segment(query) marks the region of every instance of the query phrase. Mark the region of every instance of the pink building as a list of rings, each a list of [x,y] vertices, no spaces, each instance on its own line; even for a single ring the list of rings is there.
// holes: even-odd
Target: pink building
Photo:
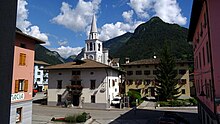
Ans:
[[[198,102],[198,111],[199,117],[202,123],[203,124],[220,124],[220,89],[219,91],[220,85],[220,29],[220,18],[219,14],[220,6],[220,0],[194,0],[192,10],[189,30],[188,41],[193,43],[194,51],[194,81],[195,83]]]
[[[22,33],[18,28],[16,31],[16,35],[14,47],[14,61],[13,70],[12,85],[11,104],[10,123],[13,124],[17,123],[30,124],[32,123],[32,95],[33,85],[34,57],[35,53],[34,48],[35,50],[35,44],[45,43],[44,42],[40,40]]]

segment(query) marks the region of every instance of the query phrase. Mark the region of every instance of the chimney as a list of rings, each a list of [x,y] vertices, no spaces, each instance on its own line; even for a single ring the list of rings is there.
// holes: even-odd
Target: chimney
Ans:
[[[125,59],[125,63],[128,64],[130,62],[130,58],[126,57]]]

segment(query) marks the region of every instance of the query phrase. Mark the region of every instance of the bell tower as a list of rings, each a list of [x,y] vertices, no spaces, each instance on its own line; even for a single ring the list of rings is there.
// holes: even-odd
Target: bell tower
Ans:
[[[98,34],[96,22],[96,18],[94,14],[93,17],[91,25],[91,28],[88,39],[86,40],[85,41],[85,47],[84,58],[87,59],[91,59],[96,61],[99,62],[103,63],[103,48],[102,43],[98,38]]]

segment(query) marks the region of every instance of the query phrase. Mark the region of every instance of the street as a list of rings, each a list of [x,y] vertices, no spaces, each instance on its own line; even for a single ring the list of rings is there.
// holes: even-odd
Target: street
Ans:
[[[33,114],[32,123],[35,124],[51,124],[52,122],[50,121],[52,117],[64,117],[68,115],[81,113],[84,112],[90,113],[90,114],[93,119],[93,120],[92,124],[109,124],[107,123],[116,124],[136,124],[134,123],[141,124],[156,124],[160,116],[162,116],[163,112],[166,111],[174,111],[178,113],[188,120],[193,124],[199,124],[199,122],[197,116],[197,109],[193,109],[189,108],[189,109],[185,108],[184,110],[176,108],[157,108],[156,110],[152,108],[134,109],[122,109],[98,110],[90,110],[75,108],[70,108],[52,107],[44,105],[34,104],[33,105]]]

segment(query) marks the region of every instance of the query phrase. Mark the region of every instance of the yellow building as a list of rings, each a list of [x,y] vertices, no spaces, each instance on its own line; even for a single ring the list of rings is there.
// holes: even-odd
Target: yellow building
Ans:
[[[123,64],[122,67],[126,72],[125,81],[126,81],[125,86],[125,93],[126,93],[130,90],[134,90],[139,91],[142,97],[154,98],[155,100],[155,92],[156,88],[155,83],[156,73],[157,73],[156,69],[159,63],[159,59],[142,59],[144,60],[132,61],[134,62],[129,62],[129,60],[126,61],[126,64]],[[189,73],[189,64],[192,64],[192,62],[186,61],[177,61],[176,64],[176,70],[178,74],[176,78],[178,79],[179,83],[178,85],[182,85],[182,87],[180,89],[182,95],[178,98],[185,99],[190,97],[190,92]]]

